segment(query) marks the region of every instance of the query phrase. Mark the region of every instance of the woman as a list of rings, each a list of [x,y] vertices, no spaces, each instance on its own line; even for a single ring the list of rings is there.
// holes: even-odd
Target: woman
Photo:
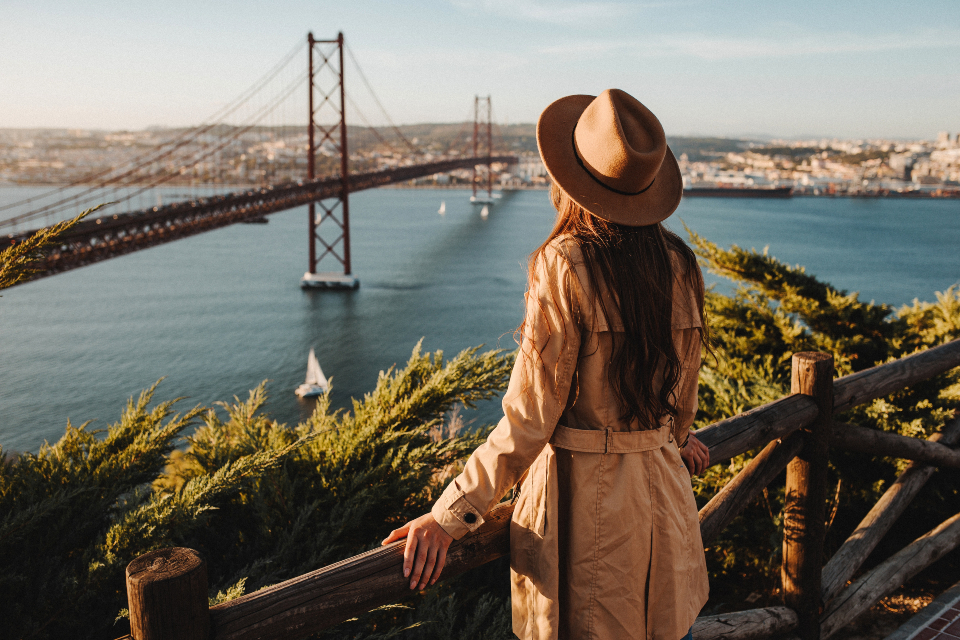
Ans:
[[[614,88],[596,96],[568,96],[548,106],[537,123],[538,147],[554,185],[551,195],[559,216],[550,238],[532,255],[521,346],[503,403],[504,418],[433,507],[431,512],[392,532],[384,544],[406,537],[404,573],[413,589],[437,582],[450,542],[481,526],[484,516],[516,484],[519,494],[510,528],[513,630],[521,639],[679,639],[688,633],[709,592],[690,474],[701,472],[709,463],[708,450],[689,432],[697,407],[697,380],[705,328],[702,277],[691,249],[660,224],[678,206],[682,192],[681,174],[658,119],[634,97]]]

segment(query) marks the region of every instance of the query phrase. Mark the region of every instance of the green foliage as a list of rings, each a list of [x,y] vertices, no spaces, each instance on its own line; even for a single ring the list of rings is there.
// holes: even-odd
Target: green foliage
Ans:
[[[427,510],[466,455],[482,442],[487,430],[466,433],[454,409],[489,398],[506,387],[512,359],[502,353],[467,350],[445,362],[442,352],[423,353],[418,343],[405,367],[382,372],[374,389],[345,410],[331,410],[330,394],[320,397],[309,420],[290,428],[266,415],[267,389],[262,383],[244,399],[174,414],[175,401],[151,404],[156,386],[129,403],[119,422],[100,432],[68,424],[64,438],[34,454],[0,455],[0,616],[12,638],[117,637],[125,611],[124,566],[140,553],[175,544],[199,550],[208,561],[211,603],[223,602],[371,548],[392,529]],[[865,302],[763,252],[720,248],[691,232],[692,243],[706,267],[739,283],[735,295],[706,294],[716,358],[707,357],[701,375],[699,427],[787,395],[791,354],[819,349],[834,354],[839,374],[854,372],[960,337],[960,290],[953,286],[930,303],[916,301],[899,309]],[[320,635],[324,638],[446,640],[511,638],[506,561],[497,561],[395,605],[378,609]],[[783,479],[777,481],[706,549],[714,596],[707,611],[742,607],[742,598],[756,590],[767,603],[776,603],[782,535]],[[923,438],[939,430],[960,404],[960,372],[954,370],[848,412],[837,419]],[[842,542],[900,470],[904,462],[832,451],[830,486],[828,554]],[[876,552],[883,558],[960,509],[959,473],[941,471],[929,484]],[[701,506],[737,473],[756,451],[710,468],[694,485]],[[9,282],[29,252],[11,261],[4,251]]]
[[[510,358],[497,350],[481,354],[472,348],[445,362],[442,353],[423,354],[418,344],[405,368],[382,372],[375,390],[353,404],[353,411],[331,411],[329,394],[320,398],[309,420],[291,429],[262,414],[267,397],[263,383],[242,400],[209,409],[198,408],[174,415],[175,400],[150,406],[156,386],[132,400],[118,423],[100,432],[70,426],[58,443],[6,459],[0,469],[0,552],[5,568],[0,574],[0,615],[7,633],[16,638],[113,637],[123,634],[111,625],[125,605],[124,568],[132,559],[152,549],[183,545],[199,550],[208,560],[212,602],[222,602],[374,547],[392,528],[427,509],[450,475],[442,473],[481,443],[486,431],[439,438],[444,415],[458,405],[471,406],[505,388],[511,365]],[[474,606],[470,599],[462,620],[491,617],[486,604]],[[375,614],[404,627],[405,610]],[[364,636],[373,628],[369,625],[351,634]],[[185,447],[173,449],[180,436]]]
[[[89,214],[96,211],[106,204],[102,204],[84,211],[71,220],[63,221],[39,230],[31,236],[23,241],[8,247],[0,252],[0,289],[5,289],[17,285],[32,276],[37,271],[34,264],[44,258],[43,250],[55,244],[61,236],[74,227]]]
[[[856,372],[960,337],[960,291],[955,286],[937,295],[937,303],[915,302],[896,311],[887,305],[861,302],[857,294],[841,291],[805,272],[802,266],[791,267],[762,252],[722,248],[687,230],[704,267],[737,283],[738,288],[731,297],[708,291],[705,303],[717,357],[706,357],[700,379],[700,408],[696,424],[703,426],[784,396],[790,389],[790,358],[794,352],[815,350],[832,353],[840,376]],[[752,591],[771,595],[778,585],[782,527],[783,479],[774,481],[762,498],[749,507],[706,551],[715,594],[724,594],[728,604]],[[927,437],[940,430],[960,404],[960,372],[955,370],[837,416],[837,420],[916,437]],[[830,485],[838,487],[839,505],[827,539],[828,553],[838,547],[906,463],[902,461],[832,451]],[[960,508],[954,473],[940,472],[886,540],[882,552],[888,555]],[[700,505],[704,504],[758,452],[751,452],[731,460],[728,465],[712,467],[694,483]],[[832,495],[828,513],[833,511]]]

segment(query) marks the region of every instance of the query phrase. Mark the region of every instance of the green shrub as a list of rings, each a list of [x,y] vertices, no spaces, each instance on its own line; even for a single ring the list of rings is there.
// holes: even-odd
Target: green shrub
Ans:
[[[375,390],[353,404],[352,411],[330,411],[329,395],[320,398],[310,420],[292,429],[261,414],[266,397],[264,384],[250,392],[248,400],[219,405],[227,416],[199,408],[173,415],[174,401],[149,407],[154,388],[130,403],[119,422],[102,433],[69,426],[59,443],[6,459],[0,468],[0,553],[5,567],[0,574],[0,615],[7,633],[16,638],[115,637],[120,634],[111,625],[125,604],[124,567],[137,555],[166,546],[186,546],[199,550],[208,560],[212,600],[221,601],[295,576],[374,547],[393,528],[428,509],[448,475],[442,473],[481,443],[487,430],[436,438],[444,414],[459,404],[469,407],[505,388],[511,364],[509,356],[497,351],[480,354],[472,348],[445,362],[442,353],[423,354],[418,344],[405,368],[382,372]],[[175,439],[195,425],[182,450],[174,450]],[[488,619],[490,605],[483,600],[474,615]],[[406,610],[388,616],[395,624]]]
[[[6,636],[17,638],[117,637],[126,631],[112,623],[125,605],[124,566],[138,554],[174,544],[198,549],[208,559],[211,603],[225,601],[374,547],[392,528],[426,511],[463,460],[485,437],[487,429],[466,433],[454,410],[494,396],[505,388],[512,359],[501,352],[470,349],[445,362],[442,353],[424,354],[418,344],[405,367],[382,372],[375,389],[344,411],[331,411],[329,395],[320,398],[310,419],[294,428],[276,423],[265,414],[266,386],[261,385],[242,400],[174,413],[177,400],[150,405],[156,386],[130,401],[119,422],[100,432],[68,425],[64,437],[34,454],[0,455],[0,615]],[[691,237],[704,266],[739,283],[735,295],[706,294],[716,354],[701,371],[699,427],[781,397],[789,391],[789,359],[795,351],[822,350],[834,354],[839,374],[850,373],[960,337],[960,293],[955,287],[937,295],[937,303],[917,303],[897,309],[862,301],[762,252],[721,249],[693,233]],[[416,640],[467,640],[511,637],[506,558],[320,634],[329,638],[410,638]],[[743,597],[754,591],[773,604],[779,580],[783,490],[782,476],[706,549],[713,593],[708,609],[742,608]],[[845,413],[837,419],[923,438],[939,430],[960,403],[960,374],[955,370]],[[905,464],[901,461],[833,451],[827,553],[836,549]],[[939,472],[876,552],[885,557],[960,508],[956,472]],[[0,251],[0,288],[22,280],[42,246],[56,240],[50,233],[17,251]],[[757,452],[751,452],[710,469],[693,483],[701,507]]]
[[[734,281],[739,287],[731,297],[708,290],[706,304],[717,357],[707,357],[701,374],[700,401],[697,423],[700,427],[787,395],[790,389],[790,358],[795,351],[823,351],[834,355],[838,376],[860,371],[960,337],[960,291],[955,286],[937,295],[937,303],[917,303],[895,310],[887,305],[861,302],[856,293],[842,292],[806,273],[802,267],[790,267],[763,252],[747,251],[735,246],[726,251],[690,231],[690,238],[705,268]],[[755,591],[771,604],[779,586],[782,539],[783,474],[706,549],[712,588],[711,609],[740,608],[744,597]],[[839,415],[834,419],[915,437],[927,437],[939,431],[960,405],[960,368]],[[832,450],[830,465],[829,527],[825,550],[828,556],[843,542],[907,463],[903,460],[882,459]],[[875,556],[885,558],[960,509],[956,471],[940,471],[880,545]],[[753,451],[710,469],[693,483],[701,507],[759,451]]]

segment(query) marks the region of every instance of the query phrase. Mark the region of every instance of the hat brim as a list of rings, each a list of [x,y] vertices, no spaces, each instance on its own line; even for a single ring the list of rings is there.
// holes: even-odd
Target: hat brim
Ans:
[[[551,178],[571,199],[593,215],[618,224],[636,226],[655,224],[667,218],[676,210],[682,197],[683,185],[679,166],[672,152],[668,146],[659,171],[650,187],[638,195],[623,195],[605,187],[584,169],[578,161],[572,142],[574,130],[581,115],[596,96],[574,95],[562,98],[549,105],[540,116],[537,126],[537,141],[541,157]]]

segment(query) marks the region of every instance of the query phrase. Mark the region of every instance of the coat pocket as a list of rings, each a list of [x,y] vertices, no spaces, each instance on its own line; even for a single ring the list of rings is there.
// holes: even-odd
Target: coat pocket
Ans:
[[[542,593],[552,593],[556,591],[558,559],[555,528],[556,492],[556,456],[552,445],[548,445],[530,468],[522,487],[510,527],[511,567],[515,573],[528,579]]]
[[[529,476],[529,485],[530,499],[528,503],[529,512],[526,520],[533,524],[533,531],[542,539],[546,534],[547,527],[550,519],[548,515],[551,495],[551,469],[556,469],[555,452],[552,445],[548,444],[540,454],[531,468]]]

